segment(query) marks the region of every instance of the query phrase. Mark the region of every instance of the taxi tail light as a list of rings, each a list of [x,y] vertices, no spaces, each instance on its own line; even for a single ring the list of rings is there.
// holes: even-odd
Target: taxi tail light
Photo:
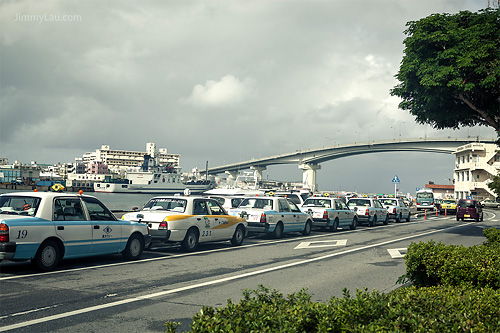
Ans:
[[[323,219],[328,219],[328,213],[329,212],[325,211],[323,213]]]
[[[267,220],[266,217],[265,213],[262,213],[260,219],[260,223],[266,223]]]
[[[366,209],[365,211],[365,215],[368,216],[369,214],[369,209]]]
[[[393,214],[396,214],[397,213],[396,208],[393,208]]]
[[[168,229],[168,222],[166,221],[162,221],[159,225],[158,230],[161,230]]]
[[[1,223],[3,224],[0,224],[0,242],[9,242],[9,227],[5,224]]]

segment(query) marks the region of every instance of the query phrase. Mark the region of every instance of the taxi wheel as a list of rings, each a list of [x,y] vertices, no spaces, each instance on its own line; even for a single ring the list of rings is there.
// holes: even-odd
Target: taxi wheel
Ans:
[[[400,213],[396,218],[396,222],[395,220],[396,223],[400,223],[402,219],[402,214]]]
[[[383,222],[384,225],[387,225],[389,221],[388,220],[388,214],[385,215],[385,220]]]
[[[339,222],[340,221],[336,218],[333,223],[331,227],[330,226],[330,231],[334,232],[338,231]]]
[[[198,233],[196,229],[192,228],[188,230],[184,239],[181,243],[181,246],[183,250],[187,252],[191,252],[195,250],[198,246],[199,242],[198,235]]]
[[[377,217],[375,214],[373,218],[370,222],[369,220],[369,226],[372,227],[376,225],[377,223]]]
[[[276,226],[273,233],[274,238],[276,238],[278,239],[282,237],[283,233],[283,226],[281,222],[279,222]]]
[[[236,227],[236,229],[234,234],[231,240],[231,244],[234,246],[239,246],[243,243],[244,235],[244,227],[240,225]]]
[[[312,223],[308,220],[305,225],[304,230],[302,232],[303,235],[306,236],[310,234],[312,226]]]
[[[52,240],[48,240],[42,244],[37,252],[33,261],[34,265],[41,271],[49,271],[54,269],[57,265],[60,259],[60,250],[58,244]]]
[[[125,248],[122,252],[123,257],[127,259],[128,260],[136,260],[140,258],[143,252],[144,248],[144,242],[142,238],[137,234],[133,234],[129,239]]]
[[[350,230],[355,230],[357,227],[358,220],[356,216],[353,219],[353,221],[351,225],[349,226],[350,228]]]

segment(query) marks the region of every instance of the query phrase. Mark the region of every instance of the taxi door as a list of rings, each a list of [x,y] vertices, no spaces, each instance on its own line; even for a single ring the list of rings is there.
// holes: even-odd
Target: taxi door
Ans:
[[[205,199],[195,199],[193,202],[193,213],[196,225],[197,225],[200,232],[199,239],[200,242],[205,242],[210,241],[216,238],[217,231],[212,228],[215,226],[214,217],[210,215],[209,209],[207,203]]]
[[[354,214],[347,206],[342,200],[335,200],[335,206],[336,208],[339,212],[339,224],[342,225],[350,225],[352,222],[354,215]]]
[[[84,212],[81,199],[72,197],[74,198],[55,198],[54,203],[53,220],[57,235],[63,240],[65,248],[65,258],[87,255],[90,253],[93,239],[92,234],[92,228]]]
[[[284,198],[282,199],[278,199],[278,204],[279,214],[284,226],[284,232],[289,232],[296,231],[300,221],[300,215],[296,212],[292,212],[288,201]]]
[[[210,211],[210,217],[213,221],[213,225],[212,229],[214,239],[230,239],[234,233],[235,226],[230,226],[228,221],[227,214],[223,208],[214,200],[207,200],[207,205]]]
[[[110,211],[98,199],[91,197],[82,197],[89,215],[92,233],[93,245],[92,243],[91,253],[96,254],[101,254],[114,253],[118,252],[125,247],[126,243],[128,240],[128,235],[122,236],[122,225]]]

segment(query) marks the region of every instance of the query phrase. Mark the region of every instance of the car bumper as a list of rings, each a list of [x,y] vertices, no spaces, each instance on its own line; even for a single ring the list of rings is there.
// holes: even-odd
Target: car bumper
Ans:
[[[171,230],[154,230],[150,229],[151,238],[151,242],[167,242],[169,239],[171,235]]]
[[[0,260],[10,260],[14,258],[15,253],[17,245],[13,242],[9,242],[5,243],[0,243]]]
[[[262,233],[266,233],[271,232],[269,223],[255,222],[247,222],[248,230],[248,232]]]
[[[326,227],[330,226],[330,221],[329,219],[313,218],[313,226],[316,227]]]

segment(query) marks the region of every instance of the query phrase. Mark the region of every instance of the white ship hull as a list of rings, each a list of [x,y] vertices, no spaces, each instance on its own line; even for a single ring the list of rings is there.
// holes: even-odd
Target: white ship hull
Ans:
[[[157,186],[145,184],[129,184],[107,183],[94,183],[94,191],[104,193],[137,193],[156,194],[179,193],[183,194],[185,189],[188,188],[191,194],[201,193],[205,191],[210,189],[210,184],[197,185],[185,184],[166,184],[163,186]]]

